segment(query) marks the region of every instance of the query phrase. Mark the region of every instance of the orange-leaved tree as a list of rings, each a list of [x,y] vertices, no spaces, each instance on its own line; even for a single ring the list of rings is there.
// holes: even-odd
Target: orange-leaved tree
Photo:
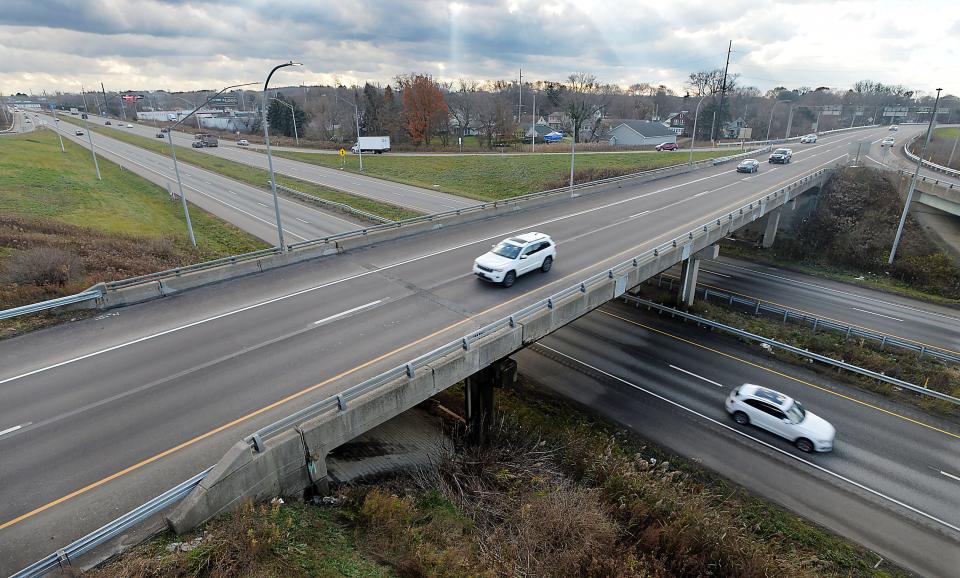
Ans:
[[[449,113],[448,107],[439,86],[430,76],[418,74],[398,79],[403,91],[404,119],[405,127],[414,143],[418,144],[422,142],[429,145],[431,136],[431,127],[436,127],[443,123],[437,122],[446,118]]]

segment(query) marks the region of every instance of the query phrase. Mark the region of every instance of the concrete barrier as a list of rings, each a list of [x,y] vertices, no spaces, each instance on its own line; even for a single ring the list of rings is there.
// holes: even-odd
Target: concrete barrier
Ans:
[[[195,490],[168,517],[169,524],[176,532],[184,532],[214,516],[235,507],[244,500],[263,500],[280,494],[295,495],[310,487],[324,489],[326,482],[326,457],[330,451],[486,367],[599,307],[622,292],[706,249],[736,229],[789,202],[801,192],[822,185],[820,180],[806,180],[798,185],[767,195],[762,199],[717,219],[712,225],[703,227],[618,266],[603,277],[595,276],[550,298],[545,305],[533,305],[513,315],[509,324],[503,321],[469,334],[482,336],[475,340],[464,339],[460,348],[455,340],[437,351],[447,351],[413,370],[414,365],[400,366],[368,381],[320,403],[317,410],[303,413],[303,422],[274,436],[267,442],[254,438],[254,446],[243,441],[234,446]]]

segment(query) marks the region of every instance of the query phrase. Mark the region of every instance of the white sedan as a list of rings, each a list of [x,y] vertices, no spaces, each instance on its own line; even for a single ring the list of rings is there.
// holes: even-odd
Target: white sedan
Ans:
[[[804,408],[799,402],[779,392],[753,384],[744,384],[730,392],[725,403],[726,410],[740,426],[751,424],[791,441],[803,452],[830,452],[833,448],[836,432],[835,428],[827,421]]]

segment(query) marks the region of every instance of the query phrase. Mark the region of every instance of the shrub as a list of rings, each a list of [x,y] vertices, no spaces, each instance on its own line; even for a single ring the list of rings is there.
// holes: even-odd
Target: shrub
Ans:
[[[14,253],[6,265],[5,276],[7,282],[19,284],[32,284],[40,287],[49,286],[64,287],[76,280],[83,275],[83,268],[79,259],[72,253],[52,247],[37,247]]]

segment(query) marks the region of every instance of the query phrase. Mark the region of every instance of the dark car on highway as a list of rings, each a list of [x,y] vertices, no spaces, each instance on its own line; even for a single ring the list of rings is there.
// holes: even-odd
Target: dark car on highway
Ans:
[[[753,173],[758,172],[760,164],[758,160],[752,159],[746,159],[737,165],[736,172]]]
[[[791,162],[792,156],[792,150],[787,148],[777,148],[769,157],[768,162],[773,163],[786,164]]]

